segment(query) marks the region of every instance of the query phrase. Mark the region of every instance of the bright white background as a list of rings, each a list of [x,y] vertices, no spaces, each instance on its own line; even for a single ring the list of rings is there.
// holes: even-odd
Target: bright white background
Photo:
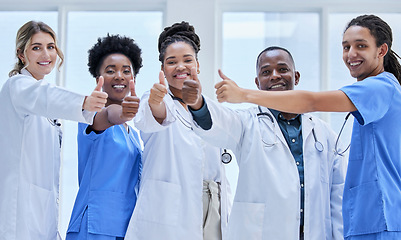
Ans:
[[[254,83],[256,56],[265,48],[272,45],[283,46],[290,50],[295,60],[297,70],[301,72],[301,81],[297,88],[315,91],[337,89],[346,84],[354,82],[342,61],[341,39],[346,23],[352,18],[360,14],[371,13],[377,14],[390,24],[393,30],[394,38],[393,50],[401,54],[401,3],[397,0],[384,0],[379,3],[375,0],[355,0],[351,2],[343,0],[298,0],[288,1],[254,0],[112,0],[61,0],[57,1],[45,0],[38,2],[27,0],[0,0],[0,26],[2,30],[0,64],[0,86],[4,83],[14,63],[15,36],[18,28],[28,20],[40,20],[46,22],[58,33],[59,43],[65,54],[65,63],[60,72],[54,71],[49,77],[50,81],[81,93],[90,94],[94,87],[94,81],[87,69],[87,50],[95,43],[97,38],[104,36],[108,33],[125,35],[134,38],[143,51],[143,66],[137,78],[137,92],[139,96],[151,87],[157,79],[160,67],[157,50],[157,38],[163,27],[179,21],[185,20],[193,24],[201,38],[202,44],[199,57],[201,72],[200,76],[205,96],[214,97],[214,84],[219,80],[217,69],[222,68],[225,73],[243,87],[257,89]],[[77,170],[76,122],[63,121],[64,132],[60,211],[60,232],[64,236],[66,231],[73,204],[78,187]],[[339,132],[345,113],[316,113],[330,123],[334,130]],[[238,171],[236,163],[227,164],[227,174],[234,193]],[[349,122],[341,140],[348,145],[351,125]],[[244,108],[250,105],[225,104],[233,108]]]

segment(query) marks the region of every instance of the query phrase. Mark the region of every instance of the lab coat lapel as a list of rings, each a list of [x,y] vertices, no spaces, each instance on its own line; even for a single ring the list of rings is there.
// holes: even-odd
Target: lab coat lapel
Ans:
[[[309,114],[302,114],[302,135],[304,143],[305,143],[306,140],[312,132],[313,127],[314,129],[315,123],[313,121],[313,117]],[[312,138],[314,137],[312,136],[311,136]]]

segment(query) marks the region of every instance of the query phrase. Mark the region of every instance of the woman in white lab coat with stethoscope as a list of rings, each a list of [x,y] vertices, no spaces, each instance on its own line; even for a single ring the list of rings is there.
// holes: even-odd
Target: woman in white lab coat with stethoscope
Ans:
[[[84,96],[47,83],[44,77],[51,72],[55,65],[58,55],[63,61],[63,56],[61,50],[57,48],[55,33],[49,26],[41,22],[30,21],[23,25],[17,33],[16,52],[18,59],[15,68],[9,73],[10,77],[3,86],[0,93],[0,154],[0,240],[51,240],[60,239],[58,228],[59,177],[60,165],[61,131],[58,118],[91,123],[93,116],[93,111],[100,111],[106,102],[107,94],[100,92],[101,83],[90,96]]]
[[[136,206],[129,225],[125,239],[152,240],[200,240],[204,239],[219,240],[224,236],[228,219],[229,201],[227,194],[228,186],[223,165],[220,160],[220,149],[209,145],[193,132],[190,122],[191,118],[186,105],[181,99],[181,92],[183,81],[195,76],[197,71],[191,73],[191,68],[199,69],[197,54],[199,47],[199,39],[194,30],[188,23],[182,22],[166,28],[159,38],[159,51],[163,69],[160,73],[159,82],[154,85],[150,91],[142,96],[140,107],[135,119],[135,126],[139,129],[144,143],[143,162],[140,189]],[[169,83],[167,88],[164,75]]]

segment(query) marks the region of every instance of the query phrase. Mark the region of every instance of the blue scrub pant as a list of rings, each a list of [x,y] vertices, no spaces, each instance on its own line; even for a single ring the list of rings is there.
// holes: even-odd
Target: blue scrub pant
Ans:
[[[363,235],[346,237],[345,240],[400,240],[401,238],[401,232],[393,232],[385,231],[383,232]]]
[[[80,232],[71,232],[67,233],[66,240],[124,240],[124,238],[123,237],[119,237],[103,235],[93,234],[88,232],[88,216],[87,211],[86,209],[82,218],[82,222],[80,228]]]

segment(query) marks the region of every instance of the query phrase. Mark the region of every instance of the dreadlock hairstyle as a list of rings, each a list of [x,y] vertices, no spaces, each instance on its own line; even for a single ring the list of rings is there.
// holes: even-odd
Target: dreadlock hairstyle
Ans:
[[[94,78],[100,76],[99,70],[105,58],[111,54],[119,53],[125,55],[131,62],[133,66],[134,77],[138,74],[142,64],[141,50],[132,38],[127,37],[118,35],[108,35],[103,38],[98,38],[97,42],[88,52],[88,63],[89,71]]]
[[[380,18],[374,15],[361,15],[351,20],[348,24],[344,32],[351,26],[359,26],[364,27],[370,30],[371,35],[376,39],[376,46],[378,47],[385,43],[387,44],[389,49],[388,52],[384,58],[384,70],[389,72],[393,74],[398,80],[401,85],[401,66],[397,58],[401,57],[391,49],[393,39],[392,35],[392,31],[389,25],[384,21]]]
[[[170,27],[166,27],[159,37],[158,42],[159,60],[163,65],[163,59],[164,61],[165,54],[167,47],[173,43],[178,42],[183,42],[187,43],[192,46],[195,52],[197,59],[197,55],[200,49],[200,40],[199,36],[195,32],[194,27],[187,22],[183,21],[180,23],[175,23]]]

